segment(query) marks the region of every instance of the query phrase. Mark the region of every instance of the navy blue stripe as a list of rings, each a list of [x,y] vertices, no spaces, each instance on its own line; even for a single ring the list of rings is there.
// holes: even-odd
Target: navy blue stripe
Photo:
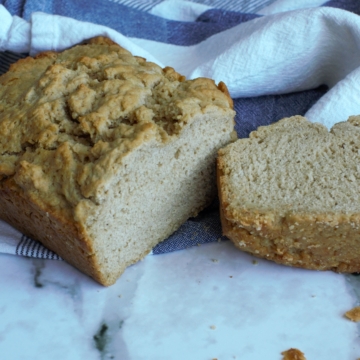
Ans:
[[[21,239],[16,248],[15,253],[17,255],[28,257],[47,259],[59,260],[63,260],[62,258],[52,251],[43,246],[40,242],[34,240],[24,235],[22,235]]]
[[[26,1],[27,0],[0,0],[0,4],[4,5],[7,9],[12,15],[16,15],[20,17],[22,16],[24,5]]]
[[[111,2],[120,3],[122,4],[138,10],[144,11],[148,11],[158,4],[159,4],[164,1],[162,0],[148,0],[145,2],[142,0],[110,0]]]
[[[35,11],[40,11],[48,13],[71,17],[78,20],[92,22],[98,24],[107,26],[116,30],[129,37],[134,37],[146,39],[178,45],[192,45],[200,42],[217,33],[258,16],[259,15],[236,14],[232,12],[227,12],[222,10],[212,10],[204,20],[200,17],[197,22],[183,22],[164,19],[145,12],[133,9],[124,5],[105,0],[98,2],[92,4],[91,11],[87,11],[88,7],[88,0],[50,0],[45,2],[38,0],[27,1],[25,7],[24,18],[29,20],[31,13]],[[214,15],[218,11],[219,15]],[[225,16],[229,16],[228,20]]]
[[[259,11],[265,7],[268,6],[277,1],[278,0],[266,0],[268,1],[260,0],[252,0],[254,1],[249,1],[244,3],[244,5],[241,9],[242,12],[252,12],[254,13]],[[236,8],[230,7],[229,10],[236,10]]]
[[[255,14],[238,12],[222,10],[216,10],[213,9],[206,11],[198,17],[196,21],[204,23],[210,23],[214,26],[218,26],[219,28],[223,27],[221,31],[247,21],[260,17],[260,15]]]
[[[316,89],[280,95],[271,95],[248,98],[242,98],[234,99],[234,107],[236,111],[235,128],[240,138],[248,137],[251,131],[256,130],[258,126],[269,125],[285,117],[289,117],[295,115],[304,115],[329,89],[325,86],[321,86]]]
[[[11,64],[15,62],[21,58],[23,58],[27,56],[26,54],[19,54],[7,51],[3,52],[0,52],[0,75],[8,71],[9,68]]]
[[[41,257],[40,254],[43,247],[40,243],[37,243],[37,246],[35,248],[35,257],[37,258]]]
[[[17,245],[15,252],[16,255],[22,255],[22,246],[24,241],[26,241],[26,238],[24,234],[23,236],[22,234],[21,239]]]
[[[225,241],[228,239],[222,235],[221,225],[218,210],[218,201],[214,201],[212,205],[199,214],[196,218],[191,218],[185,223],[173,234],[166,240],[162,242],[153,248],[153,254],[160,254],[180,250],[201,244],[219,241]]]
[[[22,245],[21,254],[23,256],[27,256],[29,251],[29,247],[31,246],[32,242],[32,240],[30,238],[26,237],[25,236],[25,240]]]
[[[35,241],[32,241],[30,246],[28,247],[26,255],[31,257],[35,257],[34,255],[36,248],[38,245],[39,244]]]
[[[50,0],[46,1],[40,0],[2,0],[3,4],[13,13],[21,15],[28,21],[32,12],[37,11],[71,17],[82,21],[86,21],[110,27],[129,37],[135,37],[178,45],[194,45],[217,33],[241,23],[259,17],[256,14],[215,9],[207,11],[198,18],[196,22],[183,22],[164,19],[150,14],[110,0],[105,0],[93,2],[90,11],[88,5],[88,0]],[[348,0],[331,0],[324,5],[342,8],[360,14],[360,1]],[[244,3],[242,7],[248,11],[265,5],[263,0],[254,0]],[[231,7],[231,2],[225,0],[223,4],[217,1],[218,5]],[[275,1],[265,1],[267,5]],[[146,9],[138,4],[139,9]],[[19,9],[24,8],[23,14]]]
[[[338,8],[352,12],[358,15],[360,15],[360,1],[358,0],[332,0],[324,3],[323,6]]]
[[[23,246],[23,242],[27,240],[26,239],[25,235],[23,235],[20,242],[19,242],[17,247],[16,250],[16,254],[19,255],[23,255],[22,252]]]
[[[210,6],[216,9],[221,9],[231,11],[248,12],[252,12],[254,13],[267,6],[268,6],[278,0],[248,0],[244,1],[224,0],[190,0],[190,1]]]

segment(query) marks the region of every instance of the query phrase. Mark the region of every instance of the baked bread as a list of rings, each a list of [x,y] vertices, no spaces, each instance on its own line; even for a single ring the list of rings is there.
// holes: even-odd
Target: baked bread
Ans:
[[[239,248],[254,255],[287,265],[311,269],[324,270],[330,269],[340,272],[360,272],[360,117],[352,117],[347,121],[334,125],[330,132],[322,124],[312,123],[302,117],[296,116],[284,119],[270,126],[259,127],[257,131],[252,132],[249,138],[239,140],[219,151],[218,166],[218,182],[223,233]]]
[[[211,202],[216,193],[216,157],[218,149],[231,141],[234,128],[234,113],[231,99],[224,84],[215,85],[212,80],[203,78],[188,81],[171,68],[162,68],[141,58],[132,56],[129,52],[105,38],[96,38],[85,44],[76,46],[61,53],[47,52],[18,61],[0,79],[0,217],[27,235],[41,242],[68,262],[104,285],[112,285],[126,267],[144,257],[155,245],[169,236],[188,218],[195,215]]]

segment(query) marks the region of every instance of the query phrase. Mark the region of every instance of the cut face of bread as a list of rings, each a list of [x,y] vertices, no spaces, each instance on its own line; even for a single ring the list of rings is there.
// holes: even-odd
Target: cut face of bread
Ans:
[[[223,231],[240,250],[287,265],[320,270],[332,269],[341,272],[360,272],[360,117],[352,117],[346,122],[338,123],[329,132],[323,125],[311,123],[304,118],[297,116],[282,120],[272,125],[260,128],[251,134],[248,139],[241,139],[219,151],[218,166],[218,184],[221,201],[221,212]]]
[[[131,54],[107,39],[97,38],[84,45],[80,45],[60,53],[43,53],[36,57],[22,60],[12,66],[9,72],[0,77],[0,150],[0,217],[54,251],[70,263],[102,284],[107,285],[113,284],[127,266],[144,257],[155,245],[169,236],[188,218],[195,215],[211,202],[216,193],[215,160],[218,149],[230,142],[233,136],[234,118],[232,102],[223,83],[217,87],[211,79],[187,80],[170,68],[163,69]]]

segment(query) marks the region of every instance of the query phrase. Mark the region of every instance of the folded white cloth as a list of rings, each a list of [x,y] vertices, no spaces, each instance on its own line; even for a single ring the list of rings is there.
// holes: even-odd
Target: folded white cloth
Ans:
[[[27,52],[33,55],[43,50],[63,50],[86,39],[99,35],[107,36],[136,55],[142,56],[162,66],[170,65],[189,78],[204,76],[226,83],[233,98],[292,93],[315,88],[324,84],[331,89],[311,107],[306,115],[311,121],[319,122],[329,127],[337,122],[346,120],[350,115],[360,114],[360,102],[357,97],[360,92],[360,16],[337,8],[317,7],[276,13],[273,7],[264,8],[262,13],[270,15],[253,18],[223,31],[218,32],[200,42],[186,46],[135,37],[128,37],[106,26],[80,21],[67,17],[38,12],[32,13],[29,21],[11,15],[4,6],[0,5],[0,51]],[[169,1],[152,8],[150,13],[164,18],[192,22],[209,6],[176,1]],[[16,253],[21,235],[4,223],[0,223],[0,252]],[[311,0],[301,0],[305,4],[309,4]]]

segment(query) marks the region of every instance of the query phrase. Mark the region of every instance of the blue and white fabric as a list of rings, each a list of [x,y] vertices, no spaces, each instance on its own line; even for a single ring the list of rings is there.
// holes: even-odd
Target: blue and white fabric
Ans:
[[[226,82],[233,100],[236,112],[236,127],[239,137],[246,137],[260,125],[268,125],[284,117],[298,114],[307,116],[310,121],[319,122],[330,128],[336,122],[347,120],[348,116],[360,114],[360,0],[332,0],[328,1],[312,0],[196,0],[190,1],[162,0],[0,0],[0,73],[6,72],[10,64],[19,58],[46,50],[62,50],[91,37],[101,35],[109,37],[136,55],[142,56],[163,66],[172,66],[188,78],[203,76]],[[154,254],[178,250],[203,243],[223,240],[216,202],[196,218],[190,219],[175,233],[152,250]],[[44,258],[59,258],[33,240],[29,239],[4,223],[0,221],[0,252]]]

